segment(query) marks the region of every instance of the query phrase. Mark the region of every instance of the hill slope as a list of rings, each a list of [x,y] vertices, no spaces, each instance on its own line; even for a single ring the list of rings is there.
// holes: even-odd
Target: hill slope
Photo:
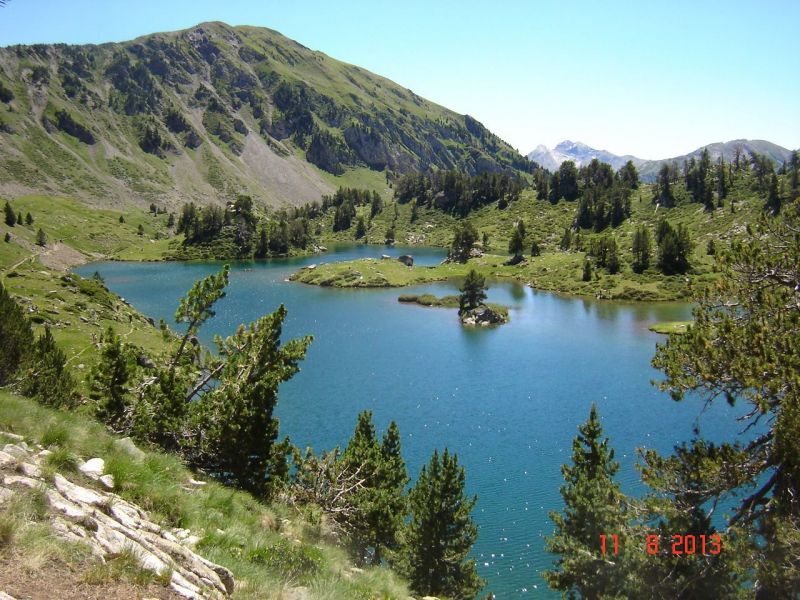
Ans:
[[[527,168],[527,161],[473,118],[447,110],[382,77],[311,50],[269,29],[206,23],[181,32],[152,34],[126,43],[78,46],[52,45],[18,46],[0,49],[0,194],[10,196],[32,193],[63,193],[101,204],[122,200],[173,205],[189,200],[205,203],[229,198],[243,192],[268,205],[303,204],[350,182],[380,184],[384,168],[399,172],[435,167],[456,168],[472,173]]]

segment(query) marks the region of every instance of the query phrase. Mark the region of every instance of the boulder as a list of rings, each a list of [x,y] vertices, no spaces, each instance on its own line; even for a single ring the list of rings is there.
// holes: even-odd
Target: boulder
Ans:
[[[397,260],[402,263],[408,267],[412,267],[414,263],[414,258],[410,255],[400,255]]]
[[[469,326],[486,326],[505,323],[507,319],[504,315],[484,305],[472,309],[460,314],[461,324]]]
[[[514,266],[522,263],[525,262],[525,258],[521,255],[515,255],[503,263],[506,266]]]
[[[135,445],[131,438],[126,437],[117,440],[114,442],[117,447],[125,452],[129,455],[137,462],[142,462],[145,458],[145,453]]]
[[[79,466],[79,470],[85,475],[96,480],[104,473],[105,464],[103,458],[92,458]]]

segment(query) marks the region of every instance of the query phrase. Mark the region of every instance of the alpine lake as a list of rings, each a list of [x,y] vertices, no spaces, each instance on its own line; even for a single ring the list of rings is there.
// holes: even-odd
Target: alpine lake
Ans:
[[[738,410],[721,401],[705,408],[697,397],[676,403],[650,383],[662,376],[650,365],[657,343],[667,339],[647,329],[658,321],[689,320],[692,307],[684,303],[656,304],[610,302],[560,296],[506,281],[490,281],[489,301],[509,306],[510,323],[492,328],[469,329],[460,325],[455,310],[398,303],[400,293],[445,295],[457,293],[458,281],[404,288],[333,289],[288,282],[289,274],[310,264],[366,257],[413,255],[416,265],[436,264],[445,257],[444,249],[351,245],[306,258],[232,263],[229,289],[201,334],[202,341],[210,346],[214,334],[226,335],[284,303],[288,310],[283,339],[311,334],[315,338],[297,376],[282,386],[276,412],[282,431],[299,447],[313,446],[317,451],[346,446],[361,410],[371,409],[379,437],[393,419],[402,433],[403,452],[412,482],[435,448],[455,451],[466,470],[468,492],[479,495],[473,516],[480,529],[473,553],[480,574],[497,598],[556,597],[539,574],[552,566],[554,557],[545,551],[545,538],[553,529],[547,513],[562,510],[560,465],[570,461],[572,440],[595,402],[621,466],[618,477],[624,492],[637,495],[645,491],[635,467],[639,446],[669,452],[676,444],[692,439],[695,426],[708,440],[717,441],[736,435]],[[104,263],[86,264],[75,271],[87,277],[98,270],[110,288],[143,313],[173,326],[178,299],[199,279],[222,268],[219,262]]]

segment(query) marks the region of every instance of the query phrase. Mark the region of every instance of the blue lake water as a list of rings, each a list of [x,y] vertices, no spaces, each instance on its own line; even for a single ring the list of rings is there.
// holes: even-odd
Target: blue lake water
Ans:
[[[310,258],[232,264],[230,288],[202,337],[206,342],[285,304],[288,310],[284,338],[311,334],[315,338],[297,376],[282,387],[277,412],[284,433],[299,447],[310,445],[319,450],[347,443],[360,411],[371,408],[379,432],[396,419],[403,437],[403,451],[413,480],[435,448],[455,450],[466,469],[469,492],[479,494],[474,516],[481,531],[473,552],[480,574],[498,598],[555,598],[538,573],[551,566],[553,558],[544,551],[544,537],[553,529],[547,512],[560,509],[561,464],[569,460],[576,427],[587,418],[591,404],[596,403],[622,466],[618,477],[626,493],[639,493],[643,489],[634,467],[637,447],[648,447],[667,452],[677,443],[691,438],[694,425],[710,440],[726,439],[736,430],[735,411],[722,402],[703,413],[699,400],[675,403],[649,383],[660,376],[650,365],[656,343],[665,339],[647,330],[654,321],[689,319],[690,307],[685,304],[624,304],[563,297],[507,282],[491,284],[489,300],[510,306],[511,323],[488,331],[461,328],[455,311],[399,304],[397,298],[400,293],[454,294],[455,282],[399,289],[339,290],[286,282],[286,278],[302,265],[369,256],[413,254],[417,264],[436,264],[445,256],[441,249],[352,246]],[[178,300],[194,281],[219,269],[221,263],[109,263],[88,264],[76,270],[86,277],[99,270],[110,289],[124,297],[145,314],[171,322]]]

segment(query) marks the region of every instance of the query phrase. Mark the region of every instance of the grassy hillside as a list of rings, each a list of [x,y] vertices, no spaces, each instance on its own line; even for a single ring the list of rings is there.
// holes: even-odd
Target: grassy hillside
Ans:
[[[528,161],[472,118],[449,111],[384,78],[305,47],[269,29],[205,23],[184,31],[149,35],[126,43],[78,46],[52,45],[17,46],[0,49],[0,193],[13,197],[27,193],[71,195],[102,207],[126,201],[172,207],[190,199],[202,204],[231,199],[242,192],[267,205],[298,205],[313,201],[341,185],[379,187],[385,171],[403,172],[433,167],[473,172],[528,168]]]
[[[149,451],[139,460],[100,425],[84,415],[47,409],[27,399],[0,390],[0,431],[23,436],[29,445],[39,444],[51,451],[47,469],[81,477],[77,470],[78,461],[101,456],[114,478],[116,491],[122,498],[143,507],[161,527],[188,529],[199,538],[195,547],[201,555],[232,570],[237,585],[232,598],[334,598],[371,599],[408,598],[408,591],[393,573],[383,568],[355,569],[351,565],[341,540],[330,530],[321,514],[309,506],[304,512],[278,504],[266,505],[250,496],[210,481],[202,487],[189,485],[190,479],[199,478],[172,456]],[[157,577],[119,559],[102,565],[78,546],[67,544],[54,535],[36,507],[36,494],[20,494],[13,503],[0,507],[0,565],[13,555],[18,579],[31,581],[65,565],[75,583],[86,585],[89,594],[99,598],[117,582],[130,582],[135,589],[129,597],[140,597],[141,592],[157,593]],[[0,434],[0,446],[16,441]]]

